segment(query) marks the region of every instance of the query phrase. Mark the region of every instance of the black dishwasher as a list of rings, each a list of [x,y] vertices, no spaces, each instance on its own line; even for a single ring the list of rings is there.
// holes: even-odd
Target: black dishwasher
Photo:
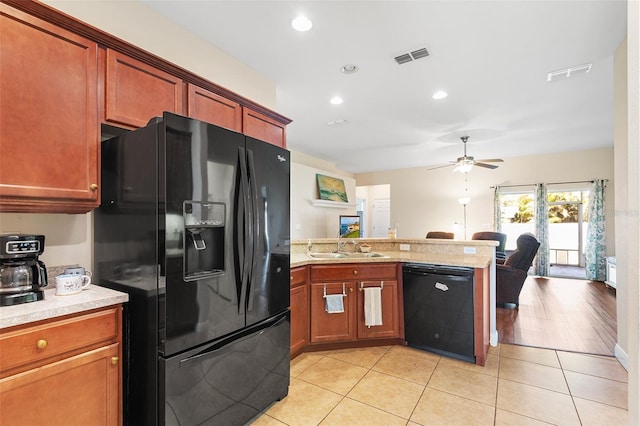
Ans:
[[[429,351],[475,363],[474,350],[474,305],[473,301],[474,291],[473,278],[474,268],[408,263],[403,265],[403,286],[405,338],[408,346]]]

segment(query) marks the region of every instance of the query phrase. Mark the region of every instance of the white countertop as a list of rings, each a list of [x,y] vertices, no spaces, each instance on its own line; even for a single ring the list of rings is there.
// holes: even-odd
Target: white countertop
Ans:
[[[59,296],[55,295],[55,286],[49,289],[45,289],[45,296],[43,300],[34,302],[25,303],[17,305],[0,307],[0,329],[61,316],[119,304],[128,301],[128,294],[95,285],[90,285],[87,289],[77,294],[65,296]]]

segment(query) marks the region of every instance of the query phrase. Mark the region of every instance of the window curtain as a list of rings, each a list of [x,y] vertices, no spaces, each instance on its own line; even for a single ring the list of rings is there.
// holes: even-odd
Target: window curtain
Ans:
[[[585,249],[586,269],[586,278],[590,280],[603,281],[606,279],[606,257],[605,234],[605,219],[604,198],[605,180],[594,180],[590,186],[588,217],[587,240]]]
[[[535,224],[536,236],[540,243],[539,249],[535,259],[534,268],[534,273],[539,276],[549,276],[549,249],[548,226],[548,202],[546,184],[537,184],[535,191]]]
[[[500,194],[500,190],[497,185],[494,190],[494,226],[495,232],[501,232],[502,227],[501,222],[501,211]]]

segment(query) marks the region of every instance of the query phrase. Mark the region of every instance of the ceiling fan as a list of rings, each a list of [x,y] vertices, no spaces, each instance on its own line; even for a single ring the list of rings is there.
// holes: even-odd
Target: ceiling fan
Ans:
[[[433,167],[428,169],[429,170],[439,169],[440,168],[454,166],[452,172],[456,172],[467,173],[475,166],[491,169],[495,169],[499,166],[491,164],[486,164],[484,163],[503,162],[503,159],[491,159],[475,160],[473,156],[468,156],[466,149],[466,144],[470,136],[462,136],[460,139],[462,140],[464,149],[464,154],[462,157],[458,157],[456,161],[450,161],[450,164],[442,165]]]

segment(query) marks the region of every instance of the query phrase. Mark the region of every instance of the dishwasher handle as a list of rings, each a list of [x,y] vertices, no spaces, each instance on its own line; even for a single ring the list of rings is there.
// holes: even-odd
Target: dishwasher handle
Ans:
[[[419,275],[445,275],[450,276],[473,277],[474,273],[474,269],[469,267],[448,266],[428,264],[407,263],[403,265],[403,273],[409,273]]]

